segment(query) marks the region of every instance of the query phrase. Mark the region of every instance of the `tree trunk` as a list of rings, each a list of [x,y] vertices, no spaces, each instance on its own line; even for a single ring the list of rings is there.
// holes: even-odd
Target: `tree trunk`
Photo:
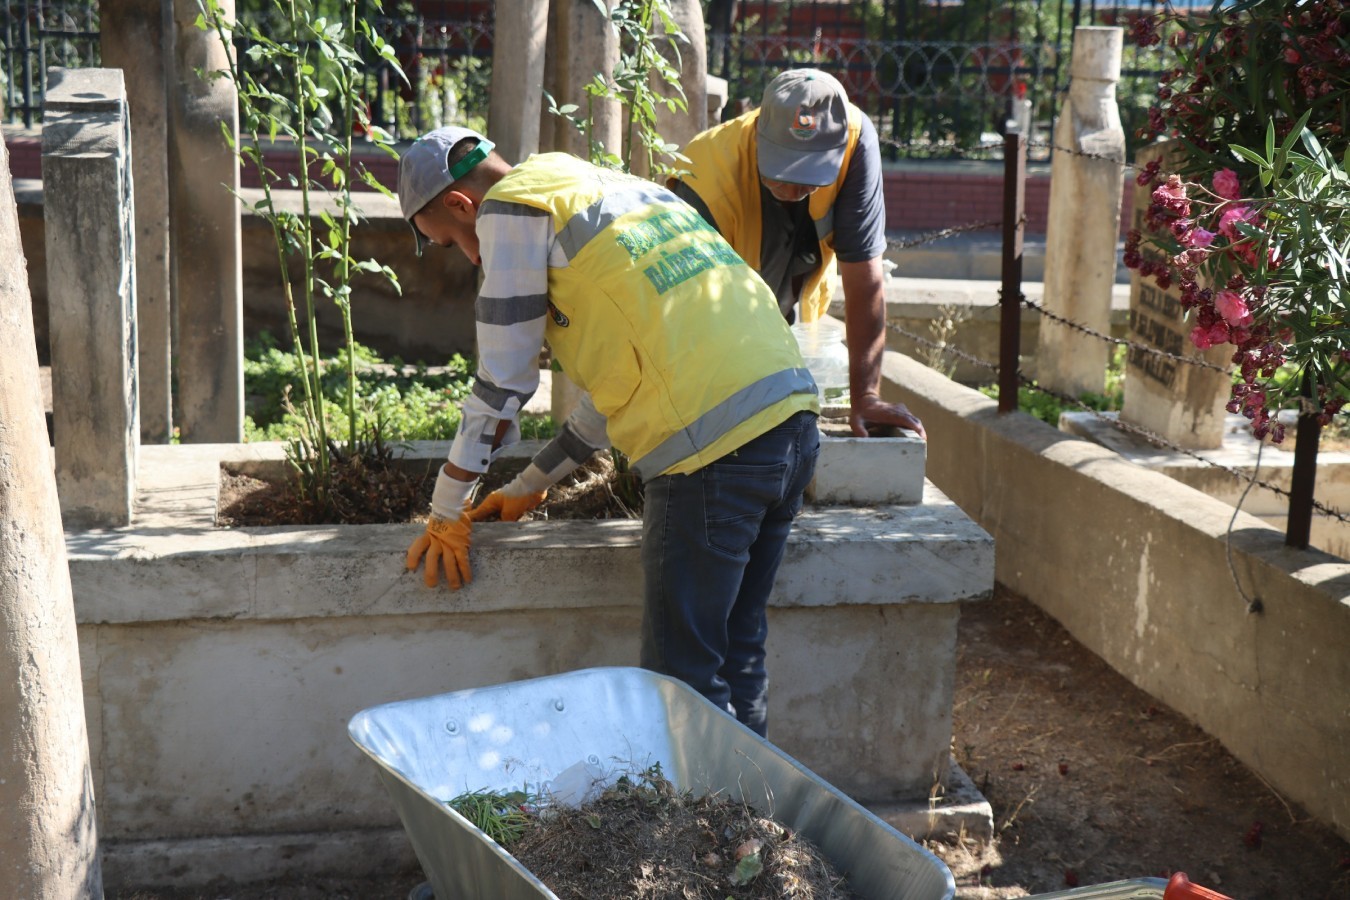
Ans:
[[[46,431],[30,299],[7,148],[0,142],[0,811],[0,890],[7,897],[41,900],[84,900],[103,896],[74,609],[51,452]]]

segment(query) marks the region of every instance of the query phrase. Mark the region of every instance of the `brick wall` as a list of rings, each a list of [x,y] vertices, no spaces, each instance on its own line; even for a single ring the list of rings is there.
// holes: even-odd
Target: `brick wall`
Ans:
[[[927,232],[985,221],[997,222],[1002,220],[1003,187],[1000,164],[994,163],[961,171],[911,162],[906,168],[886,171],[883,187],[887,212],[887,228],[893,230]],[[1048,171],[1029,173],[1025,193],[1028,234],[1045,234],[1049,197],[1050,177]],[[41,140],[24,136],[7,140],[13,178],[41,178]],[[394,187],[397,177],[397,162],[384,154],[367,156],[366,163],[386,186]],[[1134,189],[1133,180],[1127,177],[1123,190],[1121,235],[1128,229]],[[297,171],[296,159],[279,154],[268,159],[277,172],[290,173]],[[240,178],[244,186],[257,186],[257,176],[245,171]],[[989,231],[996,232],[999,226],[992,226]]]
[[[908,231],[933,231],[985,221],[1001,222],[1003,213],[1003,180],[1001,171],[926,171],[916,167],[886,172],[883,183],[888,229]],[[1045,234],[1050,190],[1050,175],[1048,171],[1028,174],[1025,191],[1026,231],[1033,234]],[[1121,236],[1127,232],[1133,200],[1134,182],[1128,176],[1122,188]],[[997,231],[999,226],[992,226],[989,231]]]

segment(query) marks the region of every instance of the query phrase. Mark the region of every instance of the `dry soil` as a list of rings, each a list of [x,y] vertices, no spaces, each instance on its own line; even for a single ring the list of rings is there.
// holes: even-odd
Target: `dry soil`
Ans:
[[[1240,900],[1350,900],[1350,845],[1279,794],[1189,721],[1129,684],[1030,602],[1001,590],[990,600],[964,603],[958,639],[953,754],[993,805],[995,836],[993,843],[957,840],[927,844],[953,869],[959,900],[1002,900],[1112,881],[1184,871],[1194,880]],[[421,879],[415,872],[371,872],[368,879],[210,886],[194,892],[128,888],[108,892],[113,900],[403,900]]]

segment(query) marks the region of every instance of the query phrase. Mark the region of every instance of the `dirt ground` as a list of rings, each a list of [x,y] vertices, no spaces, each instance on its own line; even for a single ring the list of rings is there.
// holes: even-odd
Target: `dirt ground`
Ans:
[[[957,840],[927,844],[954,871],[958,900],[1003,900],[1117,880],[1186,872],[1192,880],[1241,900],[1350,900],[1350,845],[1283,798],[1204,733],[1126,681],[1026,600],[1000,590],[992,600],[963,604],[958,642],[953,753],[993,806],[996,839],[989,844]],[[203,891],[126,890],[108,893],[112,900],[403,900],[421,879],[417,873],[371,873],[371,879],[213,886]]]

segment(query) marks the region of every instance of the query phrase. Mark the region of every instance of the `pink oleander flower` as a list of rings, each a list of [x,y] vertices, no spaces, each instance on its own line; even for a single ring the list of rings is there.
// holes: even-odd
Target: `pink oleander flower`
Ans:
[[[1230,326],[1247,326],[1253,323],[1253,317],[1243,297],[1234,291],[1222,290],[1217,293],[1214,299],[1214,305],[1216,310]]]
[[[1221,214],[1219,225],[1219,233],[1231,240],[1239,240],[1241,236],[1236,227],[1238,222],[1250,223],[1258,214],[1248,206],[1235,206],[1228,209]]]
[[[1230,337],[1229,329],[1226,323],[1222,322],[1217,322],[1210,326],[1208,335],[1211,345],[1217,345],[1222,344],[1228,341]]]
[[[1231,168],[1224,168],[1215,173],[1212,180],[1213,188],[1216,194],[1227,200],[1238,200],[1241,196],[1241,186],[1237,175]]]
[[[1193,248],[1207,248],[1212,244],[1216,236],[1216,234],[1203,228],[1197,227],[1190,230],[1184,241],[1187,246]]]
[[[1209,337],[1209,330],[1200,326],[1195,326],[1189,336],[1192,343],[1198,348],[1202,350],[1208,349],[1213,345]]]

